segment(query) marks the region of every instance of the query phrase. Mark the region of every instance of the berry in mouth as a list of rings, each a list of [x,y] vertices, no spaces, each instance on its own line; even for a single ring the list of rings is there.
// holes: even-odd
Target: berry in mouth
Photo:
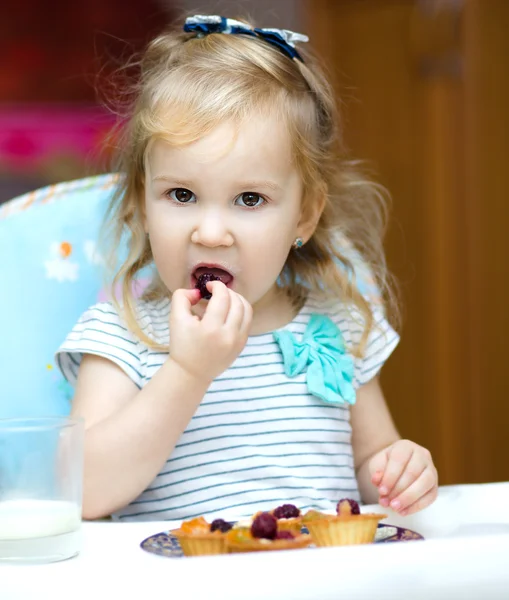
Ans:
[[[207,283],[213,281],[222,281],[221,278],[211,273],[204,273],[199,276],[195,288],[199,290],[202,298],[208,300],[212,297],[212,295],[207,288]]]

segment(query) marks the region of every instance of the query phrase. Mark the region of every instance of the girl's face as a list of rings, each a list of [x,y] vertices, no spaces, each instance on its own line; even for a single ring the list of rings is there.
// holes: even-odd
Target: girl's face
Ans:
[[[146,159],[145,222],[157,270],[169,291],[194,287],[201,273],[210,272],[220,276],[224,283],[247,299],[255,308],[269,307],[276,296],[276,283],[296,236],[304,237],[307,231],[301,220],[302,181],[292,160],[289,135],[282,124],[271,116],[254,116],[240,127],[237,137],[231,123],[223,123],[209,134],[187,146],[176,148],[161,140],[156,140],[151,146]]]

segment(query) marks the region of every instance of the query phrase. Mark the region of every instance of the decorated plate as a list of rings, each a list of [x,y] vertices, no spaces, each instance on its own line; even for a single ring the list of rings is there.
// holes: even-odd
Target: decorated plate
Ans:
[[[142,549],[150,553],[171,558],[180,558],[184,556],[178,540],[171,532],[167,531],[158,533],[143,540],[140,545]],[[424,540],[423,536],[411,530],[386,524],[379,524],[375,538],[374,543],[379,543],[398,542],[416,540]],[[302,533],[308,533],[307,529],[303,527]]]

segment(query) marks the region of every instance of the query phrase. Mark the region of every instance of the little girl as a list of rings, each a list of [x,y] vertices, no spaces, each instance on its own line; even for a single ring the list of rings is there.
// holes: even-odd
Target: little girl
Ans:
[[[390,417],[378,380],[380,369],[397,344],[399,338],[386,319],[384,309],[359,293],[354,263],[360,256],[375,274],[380,291],[387,292],[381,236],[383,222],[379,188],[364,179],[344,157],[332,91],[315,60],[295,44],[308,38],[286,30],[253,29],[248,23],[212,16],[187,18],[183,32],[168,32],[151,42],[142,60],[132,112],[126,122],[120,163],[121,181],[107,216],[114,229],[114,251],[125,235],[129,252],[112,281],[112,289],[121,284],[122,299],[93,306],[80,319],[59,350],[56,358],[63,375],[76,386],[72,414],[86,419],[84,518],[95,518],[111,514],[120,520],[185,520],[199,515],[241,517],[291,502],[302,509],[333,510],[338,499],[345,496],[410,514],[429,505],[437,495],[437,474],[428,450],[400,438]],[[134,280],[144,268],[153,266],[153,278],[140,299],[132,295]]]

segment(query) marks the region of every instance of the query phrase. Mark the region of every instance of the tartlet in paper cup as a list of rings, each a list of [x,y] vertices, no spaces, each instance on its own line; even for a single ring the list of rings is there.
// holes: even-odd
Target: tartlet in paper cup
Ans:
[[[358,505],[354,500],[343,499],[338,502],[336,515],[329,515],[310,510],[303,518],[303,523],[308,529],[315,545],[319,547],[368,544],[374,541],[379,522],[388,515],[373,513],[361,514]]]
[[[183,522],[180,528],[171,532],[178,540],[185,556],[217,555],[227,553],[226,540],[226,532],[231,529],[231,525],[221,519],[217,519],[210,524],[202,517],[200,517],[187,521]]]
[[[306,523],[308,529],[315,545],[320,547],[329,546],[340,546],[372,543],[374,541],[379,521],[386,517],[386,515],[376,514],[363,514],[349,517],[333,515],[325,516],[325,518],[312,520]]]

